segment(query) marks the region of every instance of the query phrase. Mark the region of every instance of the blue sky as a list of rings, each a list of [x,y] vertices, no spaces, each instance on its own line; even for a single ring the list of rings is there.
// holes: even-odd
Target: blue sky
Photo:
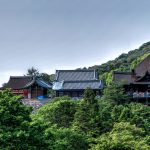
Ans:
[[[0,85],[3,83],[8,81],[10,75],[20,75],[25,74],[27,69],[33,66],[39,69],[41,72],[54,73],[56,69],[73,69],[86,66],[90,66],[103,63],[116,57],[122,53],[126,53],[130,50],[137,48],[145,42],[150,41],[150,1],[148,0],[71,0],[0,0],[0,61],[1,59],[0,68]]]

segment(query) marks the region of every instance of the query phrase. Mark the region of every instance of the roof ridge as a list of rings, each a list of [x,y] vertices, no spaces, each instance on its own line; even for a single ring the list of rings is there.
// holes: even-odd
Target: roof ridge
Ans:
[[[136,82],[140,82],[146,75],[150,75],[149,71],[146,71],[144,75],[138,79],[137,78]]]
[[[93,72],[97,70],[95,69],[83,69],[79,70],[56,70],[57,73],[57,71],[62,72],[90,72],[88,71]]]
[[[10,76],[10,78],[32,78],[32,76]]]
[[[140,64],[141,64],[147,59],[150,57],[150,53],[148,54],[147,52],[147,56],[139,63],[138,64],[134,69],[136,70]],[[144,56],[144,55],[143,54],[143,56]]]

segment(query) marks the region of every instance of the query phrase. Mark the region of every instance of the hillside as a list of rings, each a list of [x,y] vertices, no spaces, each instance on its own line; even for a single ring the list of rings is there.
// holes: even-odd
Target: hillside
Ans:
[[[132,69],[148,55],[150,54],[150,42],[148,42],[139,47],[139,49],[132,50],[130,51],[126,54],[124,53],[122,54],[114,60],[108,61],[108,62],[101,65],[97,65],[87,68],[90,69],[96,69],[98,72],[100,79],[103,79],[106,83],[107,84],[111,83],[112,81],[112,72],[115,71],[131,71],[131,69]]]

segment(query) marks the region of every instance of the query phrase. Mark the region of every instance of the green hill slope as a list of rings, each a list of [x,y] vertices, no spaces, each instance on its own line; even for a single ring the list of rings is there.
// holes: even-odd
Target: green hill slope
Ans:
[[[108,61],[108,62],[101,65],[96,65],[88,68],[91,69],[96,69],[98,71],[100,79],[102,79],[107,83],[105,84],[110,84],[112,81],[112,75],[113,71],[131,71],[131,69],[132,69],[146,57],[150,54],[150,42],[148,42],[144,44],[138,49],[137,49],[130,51],[126,54],[124,53],[122,54],[114,60]]]

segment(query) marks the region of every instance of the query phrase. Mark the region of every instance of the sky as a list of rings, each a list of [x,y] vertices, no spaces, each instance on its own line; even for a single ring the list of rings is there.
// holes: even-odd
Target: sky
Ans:
[[[22,75],[26,74],[28,68],[35,67],[41,72],[45,72],[50,74],[55,72],[56,69],[74,69],[82,67],[86,67],[95,65],[99,65],[115,58],[122,53],[127,53],[128,51],[136,49],[144,43],[150,41],[150,0],[0,0],[0,75],[0,85],[8,81],[10,76],[15,75]]]

